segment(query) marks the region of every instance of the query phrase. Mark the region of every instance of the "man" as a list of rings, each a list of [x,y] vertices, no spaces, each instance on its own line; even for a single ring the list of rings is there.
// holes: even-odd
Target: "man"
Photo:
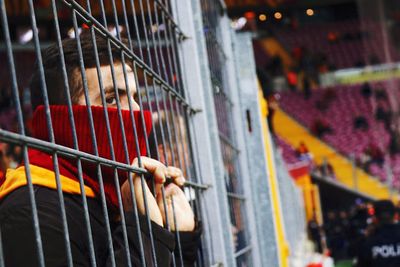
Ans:
[[[147,266],[156,266],[152,255],[152,243],[146,219],[146,204],[151,223],[157,266],[170,266],[175,244],[175,235],[164,228],[168,219],[171,231],[179,231],[182,250],[183,265],[191,266],[195,260],[200,234],[196,229],[193,213],[182,191],[178,186],[182,186],[185,180],[180,169],[171,166],[167,167],[158,161],[146,157],[146,139],[151,129],[151,114],[145,111],[139,111],[139,104],[135,101],[138,94],[131,63],[127,62],[123,67],[120,52],[113,46],[112,51],[115,76],[112,76],[106,39],[96,38],[98,57],[101,67],[97,71],[94,50],[91,36],[84,34],[80,37],[82,48],[86,80],[81,77],[79,65],[80,60],[75,39],[63,40],[63,46],[69,91],[65,90],[65,86],[59,52],[57,46],[51,46],[42,53],[44,69],[55,143],[91,154],[98,154],[100,157],[139,167],[138,155],[141,155],[141,165],[152,177],[155,186],[150,190],[147,183],[143,184],[139,175],[104,165],[99,166],[89,161],[58,155],[58,159],[61,187],[63,191],[73,266],[111,266],[114,260],[117,266],[142,266],[143,258]],[[6,266],[37,266],[38,260],[28,189],[26,184],[25,167],[23,163],[18,169],[8,171],[5,182],[0,189],[0,225],[4,256]],[[30,148],[29,153],[29,168],[35,195],[41,235],[46,266],[67,266],[67,255],[52,155]],[[46,110],[43,105],[41,76],[37,66],[31,82],[32,104],[35,110],[32,120],[32,136],[47,141],[51,141],[46,121]],[[84,190],[87,200],[93,245],[92,249],[85,219],[80,182],[81,177],[84,182]],[[73,117],[76,130],[76,139],[69,121],[67,103],[69,93],[73,106]],[[113,258],[108,246],[107,225],[110,225],[114,254]],[[165,187],[165,196],[167,201],[164,206],[161,188],[168,177],[173,181]],[[101,199],[104,194],[110,223],[106,221]],[[135,213],[135,201],[139,215],[140,228],[136,222]],[[131,101],[136,131],[133,126],[129,103]],[[172,200],[177,221],[175,226],[172,214]],[[125,218],[128,249],[126,246],[125,231],[122,222]],[[175,253],[177,266],[181,266],[179,253]],[[85,82],[88,89],[87,100],[84,93]],[[106,113],[108,117],[110,134],[107,130]],[[118,100],[121,108],[121,114],[116,107]],[[132,193],[129,178],[135,187]],[[91,139],[93,132],[96,140]],[[89,109],[92,115],[90,119]]]
[[[392,202],[388,200],[381,200],[374,203],[374,217],[376,228],[371,231],[367,235],[364,242],[361,242],[361,245],[358,251],[357,262],[357,267],[382,267],[380,266],[391,267],[400,266],[400,229],[398,224],[394,222],[395,208]]]

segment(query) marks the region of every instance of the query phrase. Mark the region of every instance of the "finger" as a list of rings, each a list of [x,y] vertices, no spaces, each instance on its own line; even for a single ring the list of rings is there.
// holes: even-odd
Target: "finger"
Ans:
[[[176,185],[174,184],[170,184],[164,188],[164,194],[161,193],[157,195],[157,200],[158,204],[163,206],[165,199],[166,206],[167,204],[168,209],[171,209],[171,200],[173,196],[177,196],[179,193],[179,191],[183,191]]]
[[[173,217],[173,212],[172,203],[171,192],[169,192],[169,196],[161,194],[157,195],[157,203],[159,207],[160,211],[162,215],[164,224],[168,225],[170,230],[175,230],[175,225]]]
[[[154,180],[155,180],[156,184],[161,184],[165,183],[166,179],[166,169],[165,165],[164,165],[160,163],[160,165],[158,165],[154,171],[155,172],[152,172]]]
[[[149,173],[153,175],[156,183],[164,183],[166,179],[165,171],[166,167],[165,165],[158,161],[147,157],[141,156],[143,157],[140,157],[142,165],[142,167],[146,169]],[[132,163],[132,165],[137,167],[139,164],[138,158],[135,158]]]
[[[169,185],[165,187],[165,196],[168,197],[178,194],[181,190],[177,185],[173,184],[169,184]]]
[[[166,170],[166,176],[171,178],[175,184],[180,185],[178,186],[183,186],[185,183],[186,179],[185,179],[181,170],[181,169],[172,166],[168,166]]]
[[[162,190],[163,184],[161,183],[156,183],[155,186],[155,190],[154,194],[155,192],[155,196],[158,200],[158,197],[162,195]]]
[[[183,174],[180,168],[179,168],[172,166],[168,166],[167,169],[167,175],[172,176],[170,177],[174,177],[183,176]]]
[[[145,208],[143,195],[143,191],[142,186],[141,179],[139,176],[135,176],[135,177],[133,181],[134,185],[135,196],[137,204],[138,209],[141,214],[144,214],[145,212]],[[147,191],[146,189],[147,185],[145,185],[145,191]]]

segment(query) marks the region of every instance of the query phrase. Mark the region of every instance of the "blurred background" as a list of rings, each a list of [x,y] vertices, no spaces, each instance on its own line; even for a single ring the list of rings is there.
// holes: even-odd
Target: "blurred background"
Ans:
[[[370,204],[371,200],[384,198],[391,199],[397,204],[400,187],[400,119],[399,115],[400,65],[400,2],[395,0],[327,0],[323,1],[301,0],[228,1],[227,4],[233,27],[237,31],[252,32],[254,37],[253,45],[259,83],[268,102],[268,122],[276,144],[281,152],[286,166],[298,185],[303,187],[305,194],[306,210],[311,239],[315,239],[321,252],[321,236],[336,263],[348,265],[357,248],[357,243],[372,223],[373,209]]]

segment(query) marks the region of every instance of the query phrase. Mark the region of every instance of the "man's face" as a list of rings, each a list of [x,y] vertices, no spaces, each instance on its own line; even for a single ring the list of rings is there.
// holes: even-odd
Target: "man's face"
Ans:
[[[126,87],[122,63],[114,64],[114,70],[116,83],[115,86],[118,92],[121,109],[129,110],[129,105],[128,98],[130,98],[132,103],[132,110],[139,110],[140,108],[137,102],[137,92],[134,74],[131,68],[127,65],[125,65],[129,89],[129,96]],[[117,97],[115,93],[111,70],[111,66],[107,65],[100,68],[104,92],[105,99],[108,107],[117,107]],[[86,69],[89,99],[92,106],[102,106],[102,102],[101,97],[99,81],[96,67]],[[86,105],[85,97],[83,93],[76,104],[82,105]]]

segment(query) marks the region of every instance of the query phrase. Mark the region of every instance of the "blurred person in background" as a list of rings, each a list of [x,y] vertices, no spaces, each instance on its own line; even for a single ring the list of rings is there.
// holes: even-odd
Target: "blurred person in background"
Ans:
[[[321,253],[323,252],[322,243],[322,230],[315,215],[314,215],[312,219],[310,220],[309,221],[307,227],[309,238],[309,239],[313,241],[315,246],[315,251]]]
[[[286,77],[289,88],[292,91],[297,91],[298,87],[298,73],[294,70],[296,69],[292,68],[286,73]]]
[[[325,119],[321,118],[322,119],[315,119],[311,127],[311,132],[319,138],[321,138],[326,134],[333,134],[333,130],[329,123]]]
[[[371,97],[372,93],[372,89],[370,84],[367,82],[366,82],[361,86],[360,91],[361,95],[365,98],[367,98]]]
[[[367,232],[365,240],[361,244],[355,260],[355,266],[360,267],[396,267],[400,266],[400,227],[395,221],[395,205],[389,200],[382,200],[374,202],[374,227]]]
[[[8,156],[7,149],[7,144],[5,143],[0,143],[0,185],[4,182],[6,171],[9,167],[10,163],[10,157]]]
[[[309,153],[309,150],[305,143],[302,141],[301,141],[295,152],[298,157],[300,157]]]

